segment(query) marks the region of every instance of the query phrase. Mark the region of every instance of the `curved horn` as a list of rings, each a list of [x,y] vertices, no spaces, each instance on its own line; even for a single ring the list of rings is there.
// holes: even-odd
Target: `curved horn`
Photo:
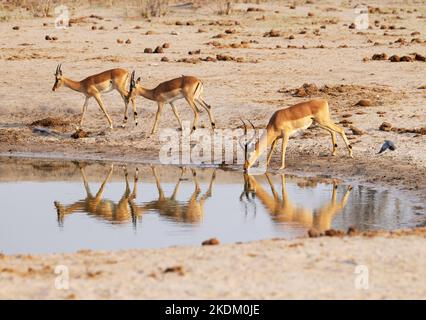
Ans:
[[[55,75],[58,75],[59,73],[59,65],[58,63],[55,73]]]
[[[62,63],[60,63],[58,68],[59,74],[63,75],[62,74],[62,69],[61,71]]]

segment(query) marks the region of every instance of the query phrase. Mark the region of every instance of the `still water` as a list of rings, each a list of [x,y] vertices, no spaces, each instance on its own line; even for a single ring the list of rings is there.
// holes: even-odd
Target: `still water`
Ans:
[[[345,230],[351,225],[360,230],[389,229],[415,226],[421,217],[412,204],[391,191],[341,183],[337,180],[322,178],[303,178],[285,175],[274,175],[246,176],[241,172],[209,168],[184,168],[165,166],[130,166],[79,162],[0,159],[0,253],[38,253],[73,252],[82,249],[108,250],[138,248],[152,248],[182,245],[197,245],[209,238],[216,237],[223,243],[240,242],[278,237],[291,238],[305,235],[308,229],[314,227],[322,231],[331,228]]]

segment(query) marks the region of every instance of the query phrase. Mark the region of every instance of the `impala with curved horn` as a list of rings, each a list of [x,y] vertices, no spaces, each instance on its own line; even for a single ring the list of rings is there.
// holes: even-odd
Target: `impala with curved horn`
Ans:
[[[192,125],[192,131],[195,130],[199,116],[200,111],[196,103],[197,103],[207,111],[212,128],[215,128],[215,123],[211,111],[211,106],[206,103],[203,97],[203,85],[201,81],[195,77],[189,76],[183,76],[161,83],[156,87],[152,89],[147,89],[141,85],[141,79],[139,78],[134,82],[134,76],[135,72],[133,70],[131,78],[131,84],[129,94],[130,99],[135,99],[138,94],[150,100],[157,102],[157,107],[158,107],[153,128],[152,129],[151,134],[155,134],[161,113],[165,104],[170,104],[173,112],[179,123],[181,129],[183,129],[181,120],[177,110],[174,104],[175,101],[184,98],[194,112],[194,117]]]
[[[83,122],[84,116],[88,106],[89,100],[94,97],[102,111],[105,115],[112,130],[113,126],[112,120],[108,114],[101,98],[101,94],[115,90],[119,92],[125,104],[125,120],[127,120],[127,112],[129,99],[128,98],[129,93],[126,89],[129,77],[128,71],[118,68],[105,71],[101,73],[90,76],[80,81],[74,81],[63,76],[63,73],[61,68],[62,64],[59,64],[56,69],[55,76],[55,82],[52,91],[55,91],[61,87],[64,86],[81,93],[85,96],[85,101],[82,109],[82,113],[79,127],[81,127]],[[135,121],[137,126],[137,115],[133,99],[132,101]]]
[[[271,146],[267,159],[267,167],[269,163],[278,139],[282,138],[282,145],[281,156],[282,164],[280,169],[285,169],[285,155],[289,137],[294,133],[300,130],[305,130],[314,122],[321,128],[330,133],[332,141],[332,155],[334,156],[337,150],[336,137],[336,132],[340,135],[345,143],[350,157],[353,158],[352,148],[346,136],[343,128],[333,123],[330,117],[328,102],[322,99],[317,99],[296,104],[287,108],[282,109],[275,112],[270,119],[265,132],[256,144],[254,152],[245,160],[244,169],[247,170],[252,166],[263,152],[270,146]]]

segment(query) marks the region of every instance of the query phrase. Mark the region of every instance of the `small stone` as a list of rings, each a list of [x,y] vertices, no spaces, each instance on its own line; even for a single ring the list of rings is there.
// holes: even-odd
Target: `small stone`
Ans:
[[[132,43],[130,39],[127,39],[125,43],[127,44],[131,44]]]
[[[162,47],[165,48],[170,48],[170,43],[163,43]]]
[[[392,127],[392,124],[391,124],[387,122],[383,122],[380,126],[379,129],[380,131],[384,131],[388,132],[391,131]]]
[[[397,55],[393,55],[388,59],[392,62],[400,62],[400,57]]]
[[[154,53],[164,53],[163,47],[161,46],[157,46],[154,51]]]
[[[369,99],[362,99],[360,100],[354,105],[359,106],[370,106],[372,105],[372,101]]]
[[[164,269],[163,273],[177,273],[179,275],[183,276],[185,273],[183,266],[177,265],[179,266],[174,266]]]
[[[363,135],[367,133],[363,130],[356,127],[352,125],[349,125],[349,129],[351,130],[354,135]]]
[[[45,38],[45,40],[52,40],[52,38],[48,35],[46,35]]]
[[[219,245],[220,243],[220,241],[216,238],[213,238],[206,240],[202,242],[203,247],[204,246],[209,245]]]
[[[161,62],[169,62],[169,59],[168,58],[164,56],[164,57],[161,58]]]
[[[19,26],[15,26],[11,29],[15,30],[19,30],[21,28]]]
[[[312,228],[308,230],[308,235],[310,238],[314,238],[319,237],[321,236],[320,232],[316,229],[314,228]]]
[[[144,51],[144,53],[152,53],[153,52],[152,48],[145,48]]]
[[[352,236],[354,236],[358,234],[358,232],[355,227],[351,226],[348,228],[347,235]]]

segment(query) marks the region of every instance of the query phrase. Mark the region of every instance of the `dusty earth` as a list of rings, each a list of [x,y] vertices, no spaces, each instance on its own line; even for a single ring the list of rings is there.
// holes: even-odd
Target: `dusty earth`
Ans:
[[[74,22],[67,30],[54,29],[54,18],[20,19],[12,17],[0,23],[0,57],[3,73],[0,90],[0,153],[4,156],[28,156],[142,162],[157,162],[160,145],[158,134],[150,136],[156,109],[155,103],[141,98],[137,101],[140,125],[135,128],[131,116],[127,129],[119,128],[123,118],[123,103],[117,92],[104,95],[103,99],[116,127],[108,130],[106,119],[95,102],[91,101],[83,129],[89,133],[87,138],[72,139],[84,100],[83,96],[66,88],[52,93],[56,64],[63,63],[64,76],[77,80],[113,67],[135,70],[147,87],[153,87],[160,82],[183,74],[198,76],[204,83],[206,100],[211,104],[218,128],[238,128],[241,117],[251,120],[258,127],[264,127],[275,110],[315,97],[328,98],[334,121],[344,126],[354,150],[354,159],[348,158],[341,142],[339,156],[331,157],[329,135],[314,127],[290,141],[287,151],[287,172],[300,174],[313,173],[399,188],[413,195],[424,206],[426,198],[426,144],[425,133],[426,63],[420,58],[426,56],[426,5],[418,1],[370,1],[369,30],[358,30],[351,25],[356,19],[352,3],[337,1],[294,1],[295,9],[282,0],[257,4],[236,4],[228,17],[215,14],[212,6],[173,6],[166,16],[149,20],[127,16],[124,8],[85,7],[69,8]],[[1,297],[76,298],[147,297],[156,298],[225,297],[292,298],[425,298],[424,272],[425,260],[424,238],[423,234],[394,237],[305,240],[296,249],[290,246],[296,242],[272,241],[212,248],[176,248],[138,252],[100,253],[31,257],[3,257],[0,261],[2,284]],[[51,290],[50,275],[34,273],[34,286],[20,285],[28,282],[27,268],[34,270],[52,266],[63,259],[79,268],[75,290],[70,293]],[[349,276],[353,284],[353,261],[365,261],[378,270],[375,290],[359,291],[346,287]],[[159,269],[185,261],[185,276],[159,274]],[[160,121],[160,129],[179,125],[167,106]],[[372,60],[374,54],[410,56],[411,62],[392,62],[388,60]],[[177,103],[182,119],[192,121],[192,112],[183,100]],[[392,140],[398,148],[394,151],[376,155],[384,140]],[[161,54],[144,53],[145,48],[155,48],[169,42]],[[256,269],[253,283],[244,282],[244,271]],[[383,122],[389,122],[394,129],[387,131],[378,130]],[[92,269],[101,271],[100,276],[83,276]],[[201,125],[208,127],[206,112],[201,115]],[[130,269],[125,275],[116,273],[123,268],[122,262]],[[272,162],[273,168],[280,166],[277,153]],[[141,278],[150,289],[140,289]],[[248,7],[256,7],[260,10],[247,12]],[[367,106],[357,103],[368,98]],[[58,40],[44,40],[47,35]],[[396,279],[404,271],[407,276]],[[212,278],[204,282],[206,273]]]

